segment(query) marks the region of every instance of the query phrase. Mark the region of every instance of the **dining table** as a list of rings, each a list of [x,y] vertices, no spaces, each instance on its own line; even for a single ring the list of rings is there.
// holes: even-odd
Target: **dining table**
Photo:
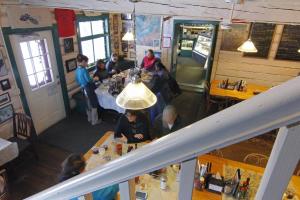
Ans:
[[[0,138],[0,166],[2,166],[16,158],[19,154],[18,146],[17,143],[13,142],[11,142],[7,140]]]
[[[125,109],[117,105],[116,101],[117,95],[113,95],[109,93],[109,83],[110,81],[118,76],[122,78],[125,78],[124,87],[130,82],[130,76],[129,78],[130,69],[122,71],[118,74],[114,75],[110,78],[103,80],[99,85],[95,91],[100,106],[105,109],[117,111],[119,113],[125,113]],[[150,72],[143,70],[141,74],[141,79],[143,83],[144,83],[147,87],[152,77],[152,72]]]
[[[241,170],[242,181],[250,177],[249,194],[249,200],[253,200],[261,179],[264,172],[264,168],[228,159],[206,154],[198,157],[199,164],[212,163],[211,172],[214,173],[219,173],[225,180],[233,177],[237,169]],[[174,163],[174,165],[166,167],[164,171],[167,177],[167,189],[163,190],[160,187],[160,179],[150,174],[146,174],[139,176],[139,180],[135,185],[135,190],[145,192],[148,194],[147,200],[176,200],[178,199],[179,183],[180,183],[178,167],[179,164]],[[105,159],[108,155],[113,160],[120,157],[115,151],[115,143],[113,131],[107,131],[89,151],[84,154],[84,157],[87,163],[85,170],[88,171],[110,162]],[[233,198],[224,194],[213,193],[204,189],[202,191],[194,189],[193,192],[192,200],[197,200],[201,199],[210,200],[233,200]],[[287,188],[287,190],[294,192],[295,196],[294,200],[299,200],[300,194],[300,176],[292,176],[291,180]],[[128,146],[135,146],[139,148],[151,141],[136,144],[123,144],[122,155],[126,154]],[[103,150],[97,154],[92,153],[94,148],[104,147],[105,146],[109,147],[105,151]],[[86,194],[86,200],[92,200],[91,194]],[[118,194],[117,199],[120,199],[120,194]]]
[[[239,91],[235,89],[225,89],[220,87],[220,85],[222,82],[222,80],[213,80],[211,83],[209,94],[212,96],[227,98],[231,98],[239,100],[246,100],[258,94],[268,90],[269,89],[271,89],[269,87],[261,85],[249,83],[246,84],[246,89],[242,91]]]

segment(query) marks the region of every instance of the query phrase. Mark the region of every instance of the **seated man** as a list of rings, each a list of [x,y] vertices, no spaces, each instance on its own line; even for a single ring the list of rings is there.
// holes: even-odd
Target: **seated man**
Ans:
[[[126,110],[125,114],[120,117],[116,127],[115,130],[115,138],[121,138],[124,142],[131,143],[137,143],[145,141],[150,139],[149,132],[148,123],[146,118],[143,114],[133,110]]]
[[[173,106],[169,105],[165,107],[162,114],[158,115],[155,120],[154,124],[152,137],[153,139],[162,137],[167,135],[180,129],[184,127],[182,121],[180,117],[177,113],[176,108]]]
[[[106,69],[109,75],[113,75],[119,73],[120,71],[119,67],[117,66],[119,65],[118,60],[118,55],[115,53],[114,52],[111,56],[110,60],[106,63]]]

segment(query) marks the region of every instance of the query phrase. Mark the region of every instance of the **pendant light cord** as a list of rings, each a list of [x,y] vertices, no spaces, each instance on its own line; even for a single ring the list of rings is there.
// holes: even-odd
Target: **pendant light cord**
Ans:
[[[133,27],[134,43],[135,59],[135,67],[137,68],[141,68],[139,67],[138,66],[137,54],[136,39],[137,41],[136,32],[136,12],[135,14],[136,10],[135,3],[133,3],[134,5],[133,14],[132,18],[133,16]]]

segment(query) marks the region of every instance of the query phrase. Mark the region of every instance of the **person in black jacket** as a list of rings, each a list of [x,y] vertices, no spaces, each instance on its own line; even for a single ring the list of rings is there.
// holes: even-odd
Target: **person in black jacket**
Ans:
[[[93,75],[93,78],[96,80],[101,82],[102,83],[104,79],[110,78],[109,77],[109,75],[107,71],[106,72],[105,64],[104,60],[100,59],[101,60],[98,60],[95,67],[96,69]]]
[[[162,114],[158,115],[155,120],[152,135],[152,139],[160,138],[178,130],[184,127],[184,124],[180,116],[178,115],[175,107],[171,105],[169,105],[165,107]]]
[[[111,56],[110,60],[106,63],[106,69],[109,74],[109,75],[113,75],[118,73],[120,72],[118,60],[118,55],[115,53],[114,52]]]
[[[115,129],[115,138],[121,138],[124,142],[131,143],[137,143],[145,141],[150,139],[149,131],[148,122],[145,116],[141,113],[137,111],[131,110],[126,110],[125,114],[120,117],[119,120]]]

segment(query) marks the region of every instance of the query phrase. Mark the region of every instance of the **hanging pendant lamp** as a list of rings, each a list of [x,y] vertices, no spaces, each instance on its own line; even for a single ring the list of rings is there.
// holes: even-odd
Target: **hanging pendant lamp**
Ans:
[[[250,34],[248,40],[243,43],[237,50],[242,52],[249,53],[257,53],[258,51],[251,39],[251,36],[253,28],[253,24],[251,22],[250,29]]]
[[[131,81],[123,90],[117,97],[116,100],[117,105],[125,109],[138,110],[148,108],[152,106],[157,102],[157,98],[155,94],[149,89],[147,87],[141,80],[140,73],[141,75],[141,70],[137,63],[137,58],[135,58],[135,68],[131,71],[130,76]],[[134,41],[134,45],[135,51],[136,53],[136,37],[135,30],[136,26],[135,19],[135,3],[139,1],[137,0],[130,0],[131,3],[134,3],[133,18],[133,22],[134,28],[133,32],[127,33],[129,34],[126,33],[122,39],[122,41],[124,37],[124,40],[129,41]]]

